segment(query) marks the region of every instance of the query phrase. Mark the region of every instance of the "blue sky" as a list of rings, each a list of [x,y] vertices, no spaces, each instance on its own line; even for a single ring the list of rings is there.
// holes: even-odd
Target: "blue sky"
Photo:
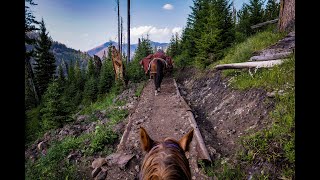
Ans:
[[[32,7],[33,13],[39,22],[43,17],[50,36],[56,41],[66,44],[67,46],[77,50],[86,51],[102,44],[110,40],[117,41],[117,21],[116,0],[34,0],[38,5]],[[191,11],[190,7],[193,3],[192,0],[131,0],[131,34],[131,43],[137,43],[138,38],[149,33],[149,40],[160,42],[169,42],[171,35],[176,32],[180,33],[182,29],[186,24],[187,18]],[[123,22],[125,41],[126,43],[127,17],[127,0],[120,0],[120,13],[123,18]],[[234,0],[236,9],[240,9],[244,1],[246,3],[250,0]]]

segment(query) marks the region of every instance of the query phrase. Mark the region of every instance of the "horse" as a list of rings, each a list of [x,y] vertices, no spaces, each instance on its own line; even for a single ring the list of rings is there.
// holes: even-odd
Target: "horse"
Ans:
[[[155,89],[155,94],[156,96],[159,91],[160,93],[160,88],[164,75],[164,71],[167,65],[166,61],[164,59],[160,58],[154,58],[149,64],[150,74],[150,78],[153,79],[154,79]]]
[[[172,138],[168,137],[162,141],[158,142],[151,139],[146,130],[142,127],[140,127],[140,138],[141,146],[143,150],[146,154],[143,160],[139,175],[139,180],[187,180],[191,180],[191,172],[188,160],[184,154],[189,150],[189,145],[192,141],[194,129],[191,130],[178,141]]]

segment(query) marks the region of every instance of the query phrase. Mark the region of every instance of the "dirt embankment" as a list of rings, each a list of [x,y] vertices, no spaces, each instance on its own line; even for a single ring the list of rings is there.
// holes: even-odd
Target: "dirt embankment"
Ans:
[[[237,164],[236,153],[241,147],[240,138],[249,133],[255,132],[266,127],[270,124],[269,112],[274,109],[274,102],[266,96],[267,92],[262,89],[253,89],[242,91],[231,88],[228,81],[230,79],[221,77],[221,72],[209,72],[205,74],[197,72],[195,69],[185,69],[183,73],[179,73],[180,77],[177,77],[177,81],[180,92],[192,109],[201,133],[207,148],[214,161],[222,158],[233,164]]]

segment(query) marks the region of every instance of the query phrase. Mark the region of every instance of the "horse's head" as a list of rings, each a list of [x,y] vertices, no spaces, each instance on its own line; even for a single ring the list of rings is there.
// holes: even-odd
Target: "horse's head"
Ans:
[[[188,133],[182,137],[178,142],[172,138],[165,138],[162,142],[155,141],[151,138],[142,126],[140,129],[140,137],[142,149],[147,153],[144,158],[139,177],[141,180],[152,179],[177,179],[182,180],[186,179],[191,180],[191,173],[188,161],[184,153],[188,150],[193,137],[193,129]]]

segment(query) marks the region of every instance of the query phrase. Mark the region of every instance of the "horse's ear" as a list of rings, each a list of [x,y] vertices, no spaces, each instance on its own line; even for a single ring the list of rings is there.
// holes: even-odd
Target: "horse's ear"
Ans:
[[[180,146],[181,146],[184,151],[188,151],[189,149],[189,145],[191,142],[193,137],[194,129],[192,129],[192,130],[182,137],[179,141]]]
[[[149,152],[151,149],[154,143],[154,142],[149,136],[145,129],[142,127],[140,127],[140,138],[142,149],[147,152]]]

